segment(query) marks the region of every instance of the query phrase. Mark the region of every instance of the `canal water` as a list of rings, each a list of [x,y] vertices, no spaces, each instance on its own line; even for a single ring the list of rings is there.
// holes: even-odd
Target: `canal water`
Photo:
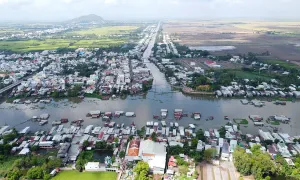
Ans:
[[[187,96],[177,91],[173,91],[165,78],[164,74],[160,72],[156,66],[147,60],[150,55],[149,51],[151,51],[154,41],[152,39],[144,55],[144,60],[154,77],[153,88],[144,96],[129,96],[124,100],[119,98],[112,100],[102,100],[90,98],[86,98],[80,103],[74,103],[64,100],[57,102],[53,102],[49,104],[32,104],[28,105],[22,104],[14,105],[16,104],[2,103],[0,106],[0,126],[7,124],[20,129],[30,125],[32,131],[41,130],[49,130],[51,127],[51,122],[63,118],[68,118],[70,121],[82,118],[84,121],[83,126],[91,124],[98,126],[103,126],[104,122],[100,119],[92,119],[85,116],[90,110],[112,111],[131,111],[136,113],[136,117],[130,118],[127,117],[113,118],[112,121],[128,125],[134,122],[138,128],[145,126],[147,121],[155,121],[152,117],[160,114],[160,109],[169,109],[169,114],[165,122],[175,122],[172,112],[176,109],[183,109],[185,113],[200,112],[202,117],[198,122],[189,117],[185,117],[178,121],[179,125],[187,127],[189,123],[193,123],[199,128],[205,129],[214,128],[218,128],[229,121],[224,120],[224,116],[229,116],[230,119],[235,118],[243,118],[247,119],[250,114],[261,115],[265,119],[270,116],[276,114],[281,115],[285,115],[291,118],[291,123],[278,126],[279,131],[288,133],[291,135],[298,135],[300,131],[300,102],[288,102],[286,106],[280,106],[276,105],[271,102],[265,102],[265,107],[259,108],[249,105],[242,105],[239,99],[219,99],[212,97],[195,97]],[[40,126],[35,122],[27,121],[34,116],[38,116],[44,113],[50,114],[49,123],[44,126]],[[243,133],[248,133],[257,134],[259,127],[255,127],[250,119],[248,125],[241,125],[241,129]],[[210,121],[205,120],[210,116],[214,116],[214,120]],[[270,127],[263,127],[264,130]],[[70,124],[65,125],[70,127]]]

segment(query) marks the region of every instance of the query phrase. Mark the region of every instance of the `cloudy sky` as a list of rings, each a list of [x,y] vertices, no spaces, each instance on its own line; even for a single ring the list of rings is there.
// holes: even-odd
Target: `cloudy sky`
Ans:
[[[261,18],[286,19],[300,19],[300,13],[299,9],[300,5],[300,0],[0,0],[0,21],[62,21],[82,15],[93,14],[101,15],[104,19],[113,20],[136,19],[188,19],[205,19],[228,18],[253,18],[257,19]]]

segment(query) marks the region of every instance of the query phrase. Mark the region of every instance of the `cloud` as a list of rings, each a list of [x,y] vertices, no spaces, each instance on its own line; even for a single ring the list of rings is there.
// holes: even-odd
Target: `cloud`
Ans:
[[[300,18],[300,13],[297,7],[300,6],[300,0],[0,0],[0,21],[28,20],[61,21],[82,15],[89,14],[97,14],[104,17],[106,19],[139,19],[146,18],[150,19],[167,18],[193,18],[198,19],[221,18],[233,18],[237,17],[258,18]]]

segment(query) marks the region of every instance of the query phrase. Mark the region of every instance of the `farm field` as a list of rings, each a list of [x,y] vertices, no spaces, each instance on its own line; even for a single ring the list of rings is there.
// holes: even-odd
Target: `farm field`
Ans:
[[[103,48],[111,46],[117,46],[125,43],[129,40],[125,38],[104,38],[102,39],[88,39],[84,40],[66,39],[54,39],[36,40],[14,41],[0,41],[0,49],[5,50],[11,50],[17,52],[26,52],[40,50],[54,50],[58,48],[81,48],[79,47],[88,48]]]
[[[280,60],[289,60],[296,63],[300,61],[300,48],[299,44],[300,40],[300,22],[257,22],[217,21],[169,21],[164,24],[163,27],[164,32],[168,33],[174,41],[184,45],[196,47],[199,46],[233,46],[236,48],[231,50],[217,51],[211,53],[215,55],[219,55],[228,53],[235,54],[242,54],[250,52],[259,53],[269,51],[270,55],[269,59]]]
[[[71,34],[88,35],[99,35],[97,36],[114,35],[112,34],[116,35],[127,34],[139,28],[138,26],[106,26],[108,27],[93,28],[89,28],[91,29],[77,31],[71,32]]]
[[[53,178],[51,179],[56,180],[92,180],[97,180],[101,179],[108,180],[116,180],[117,178],[117,173],[113,172],[87,172],[69,171],[63,171],[61,172]]]
[[[106,26],[108,27],[95,28],[87,29],[64,34],[63,33],[64,37],[60,37],[52,38],[51,39],[47,38],[39,40],[24,40],[4,41],[0,41],[0,50],[9,50],[17,52],[24,52],[44,50],[54,50],[60,48],[104,48],[112,46],[118,46],[126,43],[131,40],[129,36],[125,36],[119,37],[118,35],[126,35],[135,30],[139,28],[138,26]],[[72,35],[83,35],[81,36],[88,35],[85,37],[78,38],[73,38]],[[95,35],[100,37],[95,37],[87,37],[90,35]],[[117,36],[108,36],[110,35],[115,35]]]

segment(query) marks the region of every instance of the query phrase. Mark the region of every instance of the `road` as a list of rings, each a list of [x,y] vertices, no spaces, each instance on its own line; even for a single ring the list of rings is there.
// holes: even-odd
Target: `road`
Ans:
[[[143,54],[143,58],[142,58],[146,64],[147,63],[149,62],[150,55],[151,57],[152,50],[154,46],[156,39],[158,31],[160,27],[160,24],[162,23],[159,22],[156,29],[154,33],[152,33],[151,38],[147,47]]]
[[[5,87],[0,90],[0,94],[1,94],[19,85],[20,83],[21,85],[22,80],[18,80],[18,81],[10,85]]]

